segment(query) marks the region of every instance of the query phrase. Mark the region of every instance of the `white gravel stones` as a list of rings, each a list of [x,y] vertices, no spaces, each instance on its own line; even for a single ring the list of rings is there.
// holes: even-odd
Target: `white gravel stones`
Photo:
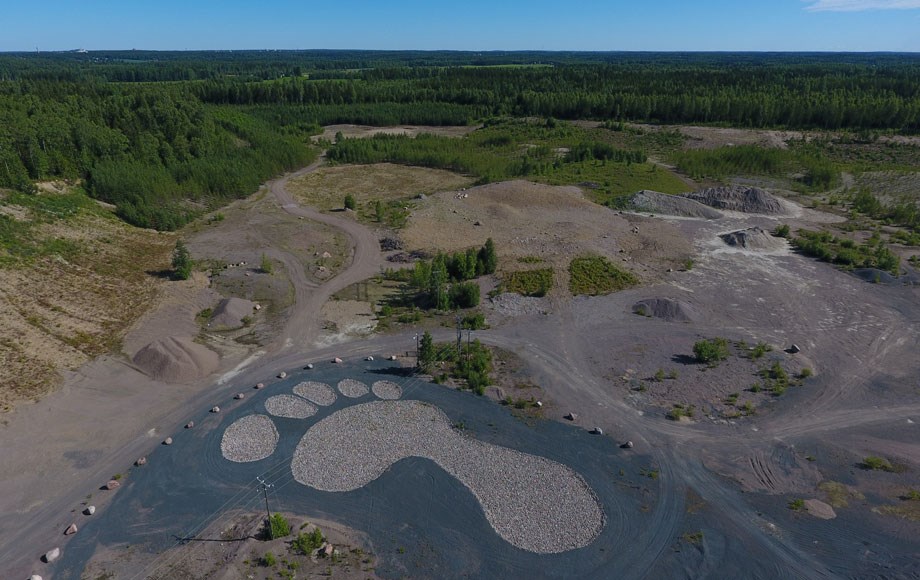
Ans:
[[[462,482],[478,499],[487,519],[499,535],[515,546],[536,553],[557,553],[586,546],[594,540],[605,526],[605,515],[594,493],[578,474],[557,462],[475,440],[452,428],[449,419],[440,409],[418,401],[377,401],[350,407],[332,414],[310,428],[297,446],[292,463],[292,472],[296,481],[323,491],[345,492],[363,487],[381,475],[399,460],[412,456],[429,458]]]
[[[304,398],[313,403],[320,406],[328,406],[335,402],[337,397],[335,392],[328,384],[310,381],[300,383],[293,388],[293,392],[297,395]]]
[[[353,379],[344,379],[338,383],[337,387],[340,393],[346,397],[351,398],[358,398],[368,394],[369,390],[366,384]]]
[[[223,455],[227,460],[239,463],[258,461],[271,455],[276,448],[279,438],[278,432],[271,418],[265,415],[249,415],[237,420],[228,427],[224,433],[221,442],[221,450]]]
[[[264,405],[267,412],[271,415],[277,417],[299,419],[305,419],[316,414],[317,408],[302,398],[291,395],[283,394],[270,397],[266,400]]]
[[[402,398],[402,388],[396,383],[389,381],[377,381],[372,384],[371,389],[375,396],[381,399],[388,400],[394,400]]]

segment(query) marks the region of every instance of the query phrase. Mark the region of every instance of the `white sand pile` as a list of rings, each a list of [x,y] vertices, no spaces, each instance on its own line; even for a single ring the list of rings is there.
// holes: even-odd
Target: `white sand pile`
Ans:
[[[297,395],[306,399],[320,406],[327,406],[333,404],[337,397],[335,391],[328,385],[318,382],[309,381],[300,383],[293,388],[293,392]]]
[[[217,307],[215,308],[210,322],[213,328],[231,329],[238,328],[244,325],[244,318],[253,314],[255,304],[249,300],[234,297],[221,300]]]
[[[273,416],[285,418],[304,419],[312,416],[316,414],[317,408],[303,399],[292,395],[283,394],[270,397],[265,401],[264,405],[267,412]]]
[[[723,217],[722,213],[700,202],[677,195],[671,195],[648,190],[643,190],[633,195],[630,201],[633,207],[639,210],[650,213],[686,217],[691,217],[709,219],[718,219]]]
[[[605,526],[605,515],[594,493],[579,475],[567,467],[547,459],[492,445],[467,437],[452,428],[448,417],[436,407],[417,401],[379,401],[353,406],[332,414],[309,429],[296,448],[291,471],[298,482],[324,491],[343,492],[359,489],[379,477],[395,463],[412,455],[432,460],[465,485],[479,501],[487,519],[499,535],[515,546],[536,553],[557,553],[586,546],[594,540]]]
[[[270,456],[274,451],[280,437],[271,418],[265,415],[249,415],[237,420],[228,427],[224,433],[221,442],[221,450],[224,457],[230,461],[241,463],[257,461]]]
[[[369,392],[368,386],[359,381],[351,379],[344,379],[338,383],[337,387],[340,393],[346,397],[351,398],[358,398],[368,394]]]
[[[147,375],[155,379],[175,383],[188,382],[208,375],[217,369],[219,358],[217,354],[206,347],[196,343],[191,338],[179,337],[167,337],[153,342],[144,347],[135,354],[133,358],[134,364]]]
[[[776,251],[781,250],[787,247],[787,243],[784,238],[773,236],[770,232],[758,227],[754,227],[719,235],[720,237],[727,245],[734,247],[752,250],[769,251]]]
[[[374,395],[381,399],[388,400],[394,400],[402,398],[402,390],[399,384],[389,381],[377,381],[373,383],[371,388]]]

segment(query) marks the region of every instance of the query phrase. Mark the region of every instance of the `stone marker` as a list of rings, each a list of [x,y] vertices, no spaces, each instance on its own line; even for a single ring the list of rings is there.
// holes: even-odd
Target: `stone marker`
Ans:
[[[259,390],[265,387],[264,383],[259,382],[261,383],[256,384],[254,388],[258,390]]]
[[[147,462],[147,458],[143,456],[136,460],[135,465],[138,466],[142,466],[146,464]]]
[[[64,534],[65,535],[71,535],[75,534],[78,530],[78,528],[76,524],[72,523],[65,529]]]
[[[342,358],[336,357],[331,361],[335,364],[340,364],[344,361],[341,359]]]
[[[167,437],[163,442],[164,445],[170,445],[174,442],[173,441],[171,437]]]
[[[306,370],[312,370],[314,367],[315,366],[311,363],[308,363],[305,367]]]
[[[603,435],[603,430],[599,427],[595,427],[589,432],[592,434],[599,435]]]
[[[60,557],[60,552],[61,554],[60,548],[57,547],[49,551],[44,554],[43,558],[45,562],[50,563],[56,560]]]
[[[185,426],[186,429],[190,429],[194,427],[195,425],[194,421],[189,421]]]
[[[93,505],[89,505],[83,512],[84,514],[89,516],[94,514],[97,508]]]
[[[282,371],[277,375],[279,379],[283,379],[286,378],[287,374],[286,372]]]
[[[364,360],[369,361],[374,361],[374,357],[373,356],[369,356]]]
[[[106,484],[105,486],[107,490],[112,490],[116,489],[120,486],[120,482],[116,480],[109,480]]]
[[[243,393],[237,393],[234,398],[237,400],[241,400],[245,398],[245,394]]]
[[[574,421],[577,419],[577,415],[574,413],[571,412],[564,416],[564,418],[570,421]]]
[[[212,413],[218,413],[220,412],[220,408],[219,406],[215,406],[209,411]]]
[[[628,449],[630,449],[634,447],[634,445],[632,441],[626,441],[625,443],[621,445],[621,448]]]

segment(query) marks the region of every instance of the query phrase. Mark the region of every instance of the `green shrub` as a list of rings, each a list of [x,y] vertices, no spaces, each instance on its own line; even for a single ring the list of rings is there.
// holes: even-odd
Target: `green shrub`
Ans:
[[[265,553],[261,560],[261,564],[266,567],[274,567],[277,563],[276,558],[271,551]]]
[[[356,198],[351,194],[346,194],[344,201],[344,209],[355,211],[357,205]]]
[[[291,534],[290,524],[284,516],[280,514],[273,514],[269,521],[271,535],[269,536],[274,539],[285,537]]]
[[[263,273],[268,274],[273,274],[273,264],[271,260],[267,255],[263,253],[261,257],[260,269]]]
[[[888,461],[883,458],[875,456],[866,456],[861,465],[862,469],[885,471],[889,472],[893,471],[892,465]]]
[[[480,290],[479,285],[474,282],[461,282],[452,285],[449,291],[449,299],[451,304],[457,308],[471,308],[477,306],[480,300]]]
[[[292,541],[292,546],[296,552],[305,555],[309,555],[326,541],[320,529],[316,528],[310,533],[301,533]]]
[[[177,240],[173,254],[172,265],[175,278],[179,280],[187,280],[191,276],[193,264],[190,254],[185,245],[181,240]]]
[[[786,224],[783,224],[776,227],[773,232],[774,236],[785,238],[789,238],[791,234],[790,226]]]
[[[553,280],[553,268],[542,268],[533,270],[512,272],[505,275],[501,286],[502,291],[516,293],[526,296],[542,297],[552,288]]]
[[[800,511],[805,509],[805,503],[803,499],[799,498],[794,499],[789,501],[788,508],[794,511]]]
[[[701,340],[696,342],[693,346],[694,356],[698,362],[710,365],[714,365],[728,357],[729,353],[727,340],[723,338],[713,338],[715,339]]]
[[[799,374],[799,378],[803,379],[811,377],[813,373],[811,369],[806,367],[801,370]]]
[[[571,262],[569,268],[570,277],[569,288],[572,295],[602,295],[625,289],[638,283],[638,279],[631,273],[620,269],[603,256],[589,255],[575,258]]]

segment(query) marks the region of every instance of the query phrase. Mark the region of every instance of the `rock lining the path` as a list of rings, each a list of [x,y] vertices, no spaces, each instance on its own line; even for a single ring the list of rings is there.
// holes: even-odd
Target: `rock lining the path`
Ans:
[[[302,398],[292,395],[282,394],[271,397],[265,401],[264,405],[267,412],[272,416],[284,418],[305,419],[316,414],[317,408]]]
[[[362,382],[352,379],[344,379],[338,383],[337,388],[342,395],[349,398],[359,398],[368,394],[369,392],[367,385]]]
[[[221,452],[227,460],[239,463],[258,461],[271,455],[276,448],[279,438],[278,432],[271,418],[266,415],[249,415],[237,420],[228,427],[224,433],[221,442]]]
[[[374,395],[383,400],[396,400],[402,398],[402,390],[401,386],[391,381],[377,381],[373,383],[371,388]]]
[[[477,497],[487,519],[500,536],[521,549],[542,554],[557,553],[586,546],[598,536],[605,524],[605,515],[596,496],[584,480],[570,468],[548,459],[481,442],[453,429],[447,416],[437,407],[418,401],[377,401],[346,408],[327,417],[310,428],[297,446],[292,463],[292,471],[297,481],[323,491],[342,492],[359,489],[382,475],[397,461],[412,456],[429,458],[459,480]]]
[[[308,381],[300,383],[293,388],[293,393],[319,406],[327,406],[333,404],[337,398],[335,391],[328,384],[312,381]]]

